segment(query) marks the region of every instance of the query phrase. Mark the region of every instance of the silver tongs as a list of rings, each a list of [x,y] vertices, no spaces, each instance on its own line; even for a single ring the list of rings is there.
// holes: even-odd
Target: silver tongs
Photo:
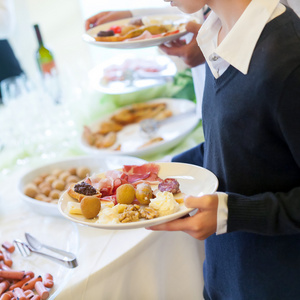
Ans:
[[[26,257],[33,253],[37,254],[49,259],[66,267],[70,268],[74,268],[78,266],[77,262],[76,257],[73,253],[69,252],[50,246],[43,244],[31,235],[29,233],[25,233],[25,237],[27,241],[27,243],[24,242],[18,239],[14,239],[14,243],[23,257]],[[58,256],[48,254],[38,250],[42,249],[43,248],[47,249],[56,254],[58,254]]]

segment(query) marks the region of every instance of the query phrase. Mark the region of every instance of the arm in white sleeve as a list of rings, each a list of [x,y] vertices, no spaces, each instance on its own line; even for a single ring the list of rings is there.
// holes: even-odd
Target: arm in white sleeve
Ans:
[[[218,202],[217,221],[217,228],[216,233],[217,235],[222,234],[227,232],[227,228],[228,212],[228,204],[227,206],[228,200],[228,195],[226,194],[227,193],[217,192],[218,198]]]
[[[0,39],[4,39],[8,38],[12,31],[14,22],[15,21],[14,8],[14,4],[13,0],[0,0]]]

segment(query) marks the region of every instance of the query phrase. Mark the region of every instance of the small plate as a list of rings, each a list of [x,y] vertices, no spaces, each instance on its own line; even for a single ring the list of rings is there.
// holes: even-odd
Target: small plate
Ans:
[[[165,55],[159,55],[151,57],[150,56],[144,57],[138,57],[135,55],[130,55],[120,55],[108,60],[89,71],[89,81],[94,89],[107,94],[118,94],[131,93],[140,90],[164,84],[173,78],[177,72],[177,68],[174,62],[170,58]]]
[[[178,33],[163,37],[154,37],[149,39],[137,40],[127,40],[120,42],[105,42],[95,41],[94,37],[97,36],[97,33],[102,30],[104,31],[108,30],[112,26],[119,26],[126,25],[133,19],[137,18],[128,18],[106,23],[95,27],[89,30],[82,36],[84,41],[93,45],[107,48],[126,49],[133,49],[150,47],[159,45],[180,38],[188,32],[183,27]],[[187,23],[190,21],[196,21],[196,19],[192,17],[179,14],[169,15],[158,15],[148,16],[143,18],[144,23],[153,24],[157,22],[161,24],[176,24]]]
[[[198,118],[196,114],[186,119],[182,119],[175,122],[168,123],[160,127],[157,133],[157,137],[162,137],[163,140],[142,148],[138,148],[145,144],[149,139],[149,138],[142,136],[140,132],[139,123],[126,125],[121,131],[117,133],[117,140],[115,144],[108,148],[97,148],[88,144],[85,139],[81,136],[81,146],[86,152],[91,154],[114,155],[130,155],[140,157],[168,150],[175,146],[189,133],[196,127],[199,122]],[[164,102],[173,113],[174,116],[195,109],[195,103],[189,100],[185,99],[160,98],[154,100],[148,101],[148,103],[159,102]],[[119,110],[112,114],[97,121],[89,126],[91,128],[97,128],[100,122],[108,119]],[[121,150],[114,150],[120,143],[122,146]]]
[[[168,178],[174,178],[179,182],[181,191],[187,195],[200,196],[206,194],[214,193],[218,186],[218,179],[212,172],[204,168],[190,164],[178,163],[156,163],[160,166],[160,170],[158,176],[163,179]],[[104,229],[117,230],[143,228],[163,223],[180,218],[194,210],[195,209],[186,208],[182,203],[179,211],[173,214],[149,220],[127,223],[111,224],[102,224],[96,223],[97,219],[88,220],[82,216],[68,214],[67,207],[68,202],[77,202],[65,192],[61,197],[58,204],[61,214],[66,218],[74,222],[92,227]]]
[[[19,182],[18,187],[18,192],[22,200],[36,213],[41,214],[62,217],[58,210],[58,205],[55,203],[49,203],[42,201],[37,200],[29,197],[24,194],[24,188],[27,184],[31,182],[38,176],[42,174],[49,173],[54,170],[58,168],[63,170],[67,170],[73,167],[88,167],[92,173],[98,173],[103,172],[107,170],[120,168],[125,164],[135,164],[137,165],[145,163],[146,161],[139,158],[127,156],[112,156],[98,157],[92,156],[78,156],[80,157],[71,158],[57,161],[53,163],[42,166],[31,170],[22,176]]]

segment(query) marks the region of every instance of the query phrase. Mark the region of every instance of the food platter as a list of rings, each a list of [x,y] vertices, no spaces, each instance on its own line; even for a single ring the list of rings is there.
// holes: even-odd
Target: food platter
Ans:
[[[133,18],[128,18],[110,22],[96,26],[90,29],[82,36],[84,41],[88,43],[93,45],[107,48],[126,49],[133,49],[157,46],[161,44],[166,43],[172,40],[178,39],[187,33],[185,26],[180,26],[177,33],[165,36],[157,37],[153,36],[149,38],[141,39],[130,39],[118,42],[114,42],[96,41],[95,38],[100,31],[106,31],[113,26],[123,26],[128,24]],[[192,17],[179,14],[157,15],[142,17],[144,24],[157,24],[155,23],[164,24],[185,24],[191,21],[195,21],[196,19]]]
[[[206,169],[198,166],[181,163],[157,163],[160,168],[158,175],[161,179],[170,178],[175,178],[180,184],[180,189],[184,194],[198,196],[215,192],[218,186],[218,179],[213,173]],[[101,229],[118,230],[122,230],[139,228],[143,228],[163,223],[177,219],[192,212],[195,209],[187,208],[182,203],[180,206],[180,210],[172,214],[148,220],[141,220],[136,222],[112,224],[102,224],[97,222],[97,218],[91,219],[87,219],[80,215],[70,214],[68,211],[68,202],[76,202],[66,191],[61,197],[58,204],[61,214],[67,219],[80,224]]]
[[[89,71],[89,82],[94,89],[103,93],[110,94],[116,94],[131,93],[140,90],[164,84],[173,78],[177,72],[177,68],[174,62],[170,58],[165,55],[147,56],[146,58],[141,56],[127,54],[125,55],[118,55],[100,64]]]
[[[177,123],[170,122],[160,127],[157,133],[157,137],[159,137],[163,140],[146,146],[143,146],[149,141],[148,137],[141,135],[139,123],[131,124],[124,127],[121,131],[117,132],[117,140],[112,146],[105,148],[98,148],[88,142],[84,135],[81,136],[81,146],[87,153],[101,155],[130,155],[140,157],[142,157],[160,152],[165,151],[175,146],[189,133],[197,126],[199,120],[195,113],[187,118],[183,118],[175,122]],[[186,99],[160,98],[145,102],[149,104],[156,103],[165,103],[174,116],[182,114],[195,109],[196,106],[194,102]],[[110,119],[114,115],[124,109],[130,108],[132,106],[126,106],[105,117],[101,118],[89,126],[90,129],[95,132],[102,122]],[[120,149],[116,150],[118,145],[122,145]]]
[[[6,229],[1,231],[1,243],[8,241],[12,243],[15,238],[26,242],[24,233],[27,232],[31,234],[43,243],[59,248],[59,249],[71,252],[77,256],[78,255],[79,239],[78,230],[76,224],[70,222],[62,218],[49,218],[37,215],[32,212],[25,214],[22,212],[16,212],[7,216],[3,216],[0,220],[0,227]],[[33,254],[24,258],[17,249],[10,255],[13,262],[12,269],[16,270],[33,271],[37,276],[41,274],[42,278],[46,273],[50,273],[54,279],[54,286],[51,288],[48,300],[54,300],[69,281],[70,277],[73,273],[73,270],[65,267],[39,255]]]
[[[97,173],[106,171],[106,170],[118,168],[125,164],[141,164],[146,161],[139,158],[127,156],[120,156],[108,156],[102,157],[96,156],[81,156],[60,160],[50,163],[44,165],[30,170],[22,175],[19,181],[18,186],[18,193],[20,197],[29,207],[32,211],[38,214],[45,215],[53,216],[57,216],[61,217],[58,208],[57,203],[49,203],[44,201],[40,201],[25,195],[24,193],[24,189],[28,183],[31,183],[34,179],[40,175],[45,174],[49,174],[53,171],[59,168],[63,170],[69,170],[70,168],[81,167],[86,167],[90,169],[91,173]]]

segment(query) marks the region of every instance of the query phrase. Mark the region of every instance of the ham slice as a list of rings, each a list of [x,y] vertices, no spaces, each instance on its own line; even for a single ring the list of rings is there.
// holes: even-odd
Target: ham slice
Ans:
[[[160,168],[158,164],[152,163],[148,163],[139,166],[137,165],[125,165],[123,168],[123,172],[127,174],[128,176],[128,182],[135,185],[144,181],[146,181],[150,184],[157,184],[163,180],[157,176]]]
[[[109,197],[114,196],[115,198],[116,190],[121,184],[129,183],[135,186],[140,183],[145,182],[149,184],[158,184],[163,181],[158,175],[159,170],[160,168],[158,164],[152,163],[149,163],[141,165],[124,165],[122,170],[110,170],[105,173],[105,177],[100,177],[93,175],[85,180],[85,181],[93,186],[97,191],[101,192],[103,200],[110,199]],[[111,199],[106,201],[112,201]]]

